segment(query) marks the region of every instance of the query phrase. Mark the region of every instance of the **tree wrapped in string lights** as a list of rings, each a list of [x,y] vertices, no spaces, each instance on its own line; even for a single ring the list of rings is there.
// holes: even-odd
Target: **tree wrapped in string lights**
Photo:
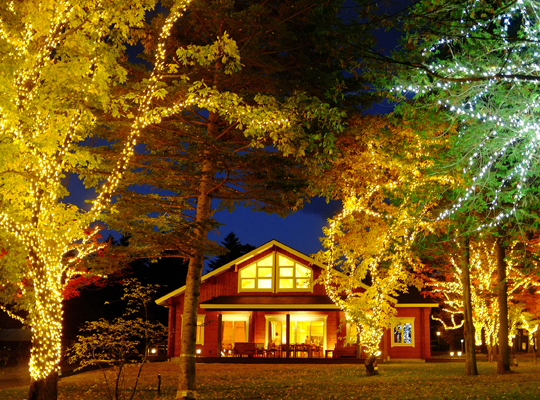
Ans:
[[[378,117],[367,117],[351,121],[350,133],[342,143],[344,153],[334,164],[327,177],[329,188],[332,182],[341,182],[341,193],[336,191],[333,196],[343,198],[343,211],[329,221],[329,227],[324,230],[325,236],[323,243],[328,250],[319,253],[319,258],[328,266],[323,280],[328,294],[344,312],[348,321],[359,326],[359,339],[369,355],[379,355],[379,344],[385,329],[390,328],[396,321],[395,298],[411,284],[421,287],[422,283],[411,272],[422,269],[422,263],[415,253],[414,243],[417,236],[434,229],[429,219],[436,205],[434,193],[439,185],[454,182],[452,177],[425,175],[426,170],[432,165],[431,152],[445,145],[445,141],[435,137],[430,142],[420,138],[411,125],[403,122],[392,125],[385,119]],[[336,268],[342,273],[333,273]]]
[[[146,12],[154,8],[154,0],[121,2],[99,1],[57,1],[45,2],[23,1],[4,1],[0,6],[0,67],[1,71],[0,128],[0,186],[0,223],[2,244],[5,250],[0,266],[3,302],[16,305],[5,310],[26,310],[32,335],[30,399],[52,399],[57,397],[57,382],[61,352],[63,292],[71,278],[82,273],[81,260],[101,247],[95,239],[98,230],[93,224],[105,208],[127,165],[141,131],[151,122],[157,122],[168,110],[156,110],[152,104],[155,98],[166,95],[159,82],[164,71],[164,45],[173,24],[184,12],[188,1],[181,1],[171,10],[160,32],[155,65],[141,92],[127,103],[127,99],[115,97],[113,88],[127,80],[127,70],[122,64],[126,43],[135,43],[134,29],[143,27]],[[101,161],[90,149],[80,145],[100,124],[99,116],[105,113],[117,114],[133,102],[137,103],[117,163],[107,176],[103,177],[96,198],[88,212],[66,202],[68,175],[90,173],[98,168]]]
[[[483,238],[470,243],[470,265],[472,316],[475,329],[475,341],[477,346],[482,345],[484,336],[492,361],[495,347],[499,344],[499,305],[496,293],[497,279],[496,241],[492,238]],[[509,326],[510,324],[508,343],[512,345],[512,335],[516,334],[518,328],[525,327],[531,334],[536,331],[538,319],[529,303],[538,301],[538,293],[539,283],[535,272],[523,271],[523,252],[519,249],[520,245],[517,243],[509,250],[508,272]],[[461,267],[455,254],[450,254],[449,259],[449,269],[446,273],[439,269],[437,275],[432,275],[427,284],[433,294],[442,300],[441,315],[433,317],[437,321],[441,322],[446,329],[456,329],[463,326],[463,285],[460,278],[462,274]]]
[[[538,88],[540,77],[537,65],[540,44],[538,40],[540,25],[538,17],[539,5],[536,1],[524,0],[507,3],[480,0],[470,1],[457,0],[445,1],[420,1],[411,10],[403,46],[405,50],[397,52],[393,55],[405,68],[392,83],[395,93],[416,96],[403,107],[412,107],[421,115],[427,115],[437,108],[445,112],[449,121],[459,127],[459,139],[453,144],[454,161],[446,166],[449,170],[456,168],[461,169],[467,183],[455,200],[438,218],[443,219],[470,210],[483,214],[483,218],[472,227],[478,231],[496,226],[509,219],[525,224],[529,216],[536,220],[536,215],[531,215],[528,206],[537,204],[538,190],[537,178],[539,170],[534,160],[538,153],[539,143],[537,115],[539,107]]]
[[[485,230],[498,237],[498,257],[500,336],[508,336],[505,248],[509,245],[505,238],[519,236],[524,237],[538,226],[538,168],[535,160],[538,150],[538,83],[540,79],[537,66],[539,42],[538,2],[525,0],[506,3],[481,0],[469,1],[460,0],[442,1],[420,1],[412,7],[404,24],[405,37],[402,48],[392,56],[402,70],[386,83],[386,87],[392,87],[398,98],[404,94],[407,100],[401,107],[415,109],[418,115],[428,117],[436,109],[446,114],[447,120],[459,129],[448,163],[439,163],[442,170],[462,174],[465,183],[453,193],[453,201],[437,218],[456,222],[465,228],[464,235]],[[498,373],[504,373],[510,369],[509,350],[505,345],[507,339],[500,339],[502,350],[499,355]],[[515,236],[508,229],[518,232]]]

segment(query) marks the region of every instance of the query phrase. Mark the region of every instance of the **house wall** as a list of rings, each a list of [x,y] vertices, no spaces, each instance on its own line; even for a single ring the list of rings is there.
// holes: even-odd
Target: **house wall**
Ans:
[[[197,344],[196,348],[201,351],[199,355],[213,357],[218,356],[218,344],[219,314],[225,315],[236,314],[249,315],[249,334],[248,341],[258,343],[267,344],[267,321],[266,317],[271,315],[280,316],[285,316],[288,311],[226,311],[222,312],[216,311],[212,311],[198,308],[198,315],[205,315],[204,340],[204,344]],[[326,316],[326,347],[322,350],[334,349],[338,340],[338,336],[342,336],[337,331],[340,324],[340,320],[343,319],[343,313],[338,311],[308,311],[304,312],[298,311],[293,311],[291,315],[310,315],[315,317]],[[181,301],[170,307],[170,320],[177,329],[169,329],[168,357],[179,357],[181,353],[181,325],[183,305]]]
[[[200,302],[206,301],[218,296],[238,295],[238,271],[245,266],[250,264],[270,254],[275,250],[270,249],[257,256],[238,264],[236,268],[232,267],[227,271],[218,275],[211,277],[203,282],[200,293]],[[286,292],[287,295],[302,295],[307,293],[315,295],[326,295],[324,285],[315,284],[312,292]],[[283,292],[258,292],[260,291],[249,292],[243,291],[240,295],[259,296],[278,296],[283,295]],[[313,280],[315,281],[320,275],[322,271],[319,267],[311,266],[313,270]],[[293,259],[299,262],[306,263],[293,254],[280,250],[280,252]]]
[[[383,341],[383,357],[390,356],[390,358],[407,359],[423,359],[431,357],[430,338],[429,319],[430,311],[430,307],[399,307],[397,317],[414,317],[414,346],[392,346],[392,331],[388,329],[385,333],[386,338]]]
[[[398,309],[398,317],[414,317],[414,346],[392,346],[391,331],[386,331],[381,342],[382,357],[413,359],[417,358],[424,359],[430,357],[429,307],[406,307]],[[238,272],[242,267],[270,254],[276,250],[271,248],[266,251],[218,275],[206,279],[201,285],[199,302],[204,302],[218,296],[225,296],[238,295]],[[169,299],[169,328],[168,357],[178,357],[181,353],[181,330],[184,294]],[[204,339],[204,345],[197,345],[197,349],[201,350],[200,356],[218,356],[219,349],[218,344],[218,311],[211,311],[199,308],[198,313],[205,316]],[[249,337],[247,341],[266,344],[266,334],[267,330],[265,315],[275,314],[286,315],[286,311],[261,311],[220,312],[224,315],[228,313],[249,315]],[[337,343],[342,347],[346,333],[344,325],[340,331],[340,323],[344,318],[344,314],[338,311],[305,312],[321,315],[327,315],[326,326],[326,349],[334,349]],[[287,292],[286,296],[295,295],[301,296],[307,294],[326,295],[324,285],[315,284],[312,292]],[[283,293],[259,292],[242,292],[241,295],[259,296],[279,296]],[[314,282],[320,275],[322,270],[316,266],[312,266]],[[305,261],[293,254],[283,251],[285,255],[305,264]]]
[[[429,323],[430,317],[430,307],[408,307],[406,308],[398,308],[398,317],[414,317],[414,346],[392,346],[391,330],[386,331],[381,342],[382,356],[400,359],[425,359],[431,356]],[[178,357],[181,353],[181,324],[183,305],[183,295],[174,299],[170,308],[169,327],[169,336],[168,357]],[[201,356],[218,356],[218,311],[198,309],[199,315],[205,315],[204,345],[197,345],[197,349],[201,349]],[[249,312],[241,311],[236,312],[230,311],[221,314],[246,314],[250,316],[249,325],[249,341],[259,343],[267,343],[267,331],[265,315],[285,315],[287,311],[253,311]],[[307,312],[303,314],[327,315],[326,326],[326,350],[335,348],[336,344],[342,347],[344,343],[345,329],[339,325],[344,319],[343,313],[336,311],[328,311],[326,312]]]

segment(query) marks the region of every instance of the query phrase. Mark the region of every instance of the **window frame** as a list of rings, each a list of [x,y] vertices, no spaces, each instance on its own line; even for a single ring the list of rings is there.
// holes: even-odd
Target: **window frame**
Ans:
[[[278,252],[276,256],[275,264],[275,268],[276,292],[313,292],[313,277],[314,273],[313,268],[298,261],[290,257]],[[303,278],[297,278],[297,265],[307,269],[310,271],[309,283],[307,288],[297,288],[297,280]],[[280,280],[285,278],[281,278],[280,272],[282,268],[293,268],[293,276],[291,277],[293,282],[293,288],[280,288]],[[279,263],[280,256],[288,260],[293,263],[293,266],[285,265],[281,266]]]
[[[238,270],[238,292],[269,292],[273,293],[275,291],[276,269],[276,257],[272,254],[263,257],[243,267]],[[242,271],[255,265],[255,278],[242,278]],[[259,277],[259,268],[272,268],[272,275],[270,278],[264,277]],[[255,288],[242,288],[242,279],[255,279]],[[271,288],[258,288],[259,280],[262,279],[270,279],[271,283]],[[259,262],[267,259],[268,258],[272,258],[272,265],[270,266],[263,265],[259,266]]]
[[[392,325],[391,333],[391,347],[415,347],[415,317],[403,317],[399,318],[397,323]],[[403,338],[403,325],[409,323],[410,323],[412,328],[411,331],[411,343],[403,343],[395,342],[395,336],[394,332],[397,327],[401,326],[401,334]]]
[[[197,314],[197,319],[196,332],[200,332],[198,340],[196,337],[196,344],[203,345],[204,345],[204,336],[205,320],[206,314]],[[181,336],[183,336],[183,330],[181,330]],[[183,323],[181,322],[181,329],[183,327]],[[181,316],[181,321],[182,321],[183,320],[183,316]]]
[[[233,326],[232,345],[237,342],[235,342],[234,339],[234,328],[235,322],[241,322],[245,323],[245,329],[246,329],[245,333],[246,341],[244,342],[249,342],[250,337],[249,336],[249,329],[250,317],[249,315],[241,314],[221,314],[222,316],[222,323],[225,322],[233,322]],[[219,327],[220,330],[223,327]]]
[[[327,350],[327,330],[328,324],[327,322],[328,318],[328,314],[318,314],[302,315],[290,314],[290,321],[291,325],[299,321],[322,322],[323,326],[323,343],[319,344],[322,346],[323,350]],[[272,339],[270,336],[269,323],[273,321],[278,322],[282,322],[286,321],[286,314],[265,314],[265,346],[268,346]],[[311,336],[311,324],[310,326],[310,338]],[[290,325],[289,327],[284,328],[287,329],[291,329]],[[282,344],[286,344],[283,341]],[[290,334],[292,335],[292,331]]]

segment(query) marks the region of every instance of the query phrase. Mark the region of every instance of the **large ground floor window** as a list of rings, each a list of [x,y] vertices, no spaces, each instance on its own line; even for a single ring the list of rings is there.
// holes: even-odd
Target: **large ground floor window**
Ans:
[[[322,346],[326,349],[326,315],[290,315],[290,344],[312,344],[318,346]],[[266,326],[266,345],[279,345],[286,344],[286,336],[287,332],[286,319],[286,315],[265,315],[267,323]]]
[[[249,316],[242,315],[226,314],[222,314],[222,348],[227,349],[234,348],[234,343],[247,342],[249,341]]]

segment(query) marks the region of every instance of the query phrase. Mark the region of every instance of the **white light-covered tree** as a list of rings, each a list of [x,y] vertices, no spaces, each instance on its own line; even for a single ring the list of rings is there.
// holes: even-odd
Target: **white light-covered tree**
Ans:
[[[540,26],[537,1],[522,0],[508,3],[481,0],[469,1],[460,0],[442,1],[420,1],[412,7],[404,24],[405,39],[402,46],[392,57],[403,69],[385,83],[386,87],[394,87],[394,92],[413,99],[403,103],[402,108],[414,108],[421,118],[427,118],[436,110],[445,113],[449,122],[459,128],[448,163],[441,163],[440,168],[462,174],[465,183],[462,188],[453,192],[454,201],[437,217],[461,224],[466,235],[485,230],[499,238],[497,247],[499,304],[501,347],[498,371],[504,373],[510,369],[509,350],[505,345],[508,334],[505,250],[514,237],[524,237],[538,226],[538,165],[536,161],[539,141],[537,117],[538,109],[538,85],[540,78],[537,65],[539,44],[538,37]]]
[[[537,204],[538,186],[536,182],[539,170],[536,161],[540,140],[537,114],[539,109],[538,86],[540,79],[538,61],[540,22],[538,18],[539,6],[536,1],[524,0],[507,3],[479,0],[471,1],[454,0],[450,1],[420,1],[410,11],[410,18],[406,24],[409,29],[402,48],[393,55],[406,67],[394,80],[392,86],[397,93],[415,94],[415,98],[404,107],[413,107],[427,116],[436,109],[446,111],[449,121],[459,126],[459,138],[454,145],[455,159],[447,168],[460,168],[469,183],[448,209],[441,213],[440,218],[444,219],[462,211],[473,209],[483,214],[483,218],[473,228],[477,230],[493,227],[510,218],[522,224],[530,214],[521,205]]]

